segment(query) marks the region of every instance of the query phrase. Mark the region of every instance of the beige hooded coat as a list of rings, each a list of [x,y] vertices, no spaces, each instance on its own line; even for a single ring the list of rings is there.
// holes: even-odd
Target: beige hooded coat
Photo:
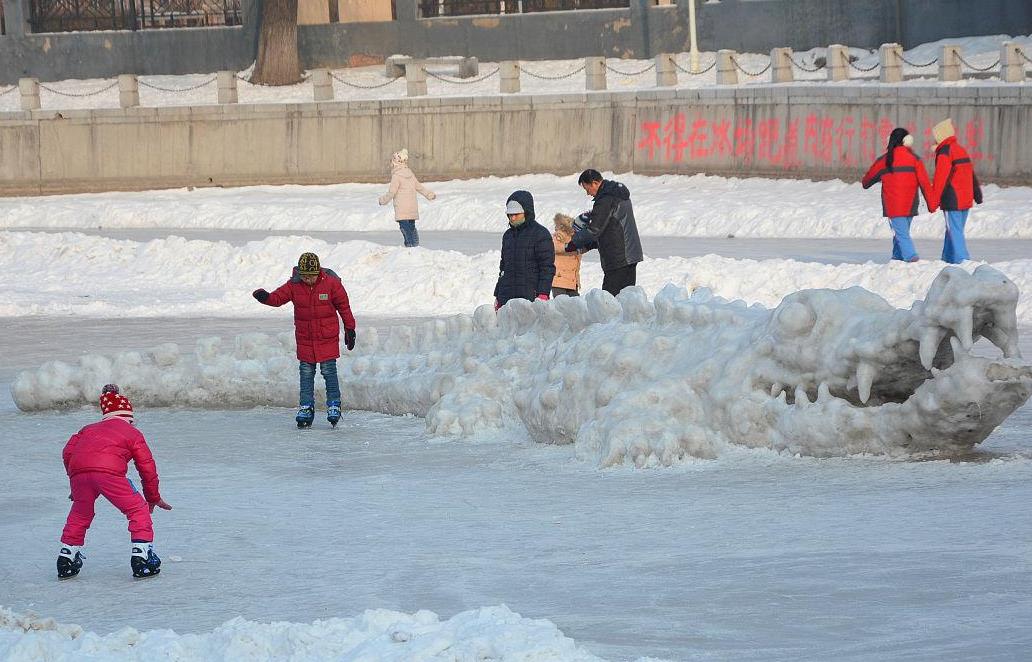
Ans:
[[[406,163],[393,163],[391,180],[388,192],[379,198],[379,205],[385,205],[393,199],[395,211],[395,220],[417,220],[419,216],[416,194],[417,191],[429,200],[434,200],[437,195],[420,183]]]

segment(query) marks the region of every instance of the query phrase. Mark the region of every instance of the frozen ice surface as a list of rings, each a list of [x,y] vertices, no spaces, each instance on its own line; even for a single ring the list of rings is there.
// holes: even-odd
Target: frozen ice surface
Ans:
[[[125,349],[142,351],[169,336],[188,346],[209,333],[274,332],[283,321],[260,319],[66,320],[49,317],[6,320],[0,373],[0,552],[0,604],[20,614],[30,611],[104,635],[126,631],[167,630],[170,641],[208,634],[238,616],[255,623],[361,617],[367,610],[433,611],[442,622],[479,607],[504,604],[527,619],[547,619],[591,654],[622,661],[646,655],[675,659],[796,660],[1019,660],[1032,644],[1032,578],[1027,550],[1032,528],[1026,510],[1032,495],[1032,406],[1025,404],[964,462],[903,462],[875,457],[817,460],[746,449],[660,471],[598,470],[565,446],[540,445],[514,436],[497,443],[441,443],[427,437],[420,419],[348,411],[340,428],[296,432],[289,409],[219,410],[139,407],[139,425],[154,448],[166,496],[176,509],[156,514],[157,547],[165,561],[164,573],[151,583],[132,583],[123,518],[102,504],[86,545],[87,565],[78,579],[60,584],[54,577],[55,545],[69,504],[59,451],[69,435],[98,416],[92,411],[18,413],[7,388],[15,370],[34,367],[58,351],[100,353],[115,340]],[[242,632],[265,646],[268,631],[248,626]],[[1021,351],[1032,356],[1032,329],[1025,328]],[[335,551],[330,572],[313,552]],[[404,319],[377,330],[412,325]]]

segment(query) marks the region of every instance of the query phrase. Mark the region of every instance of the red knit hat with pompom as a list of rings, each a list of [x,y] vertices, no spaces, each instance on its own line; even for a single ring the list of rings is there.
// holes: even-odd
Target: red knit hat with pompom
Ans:
[[[132,420],[134,416],[132,404],[127,397],[119,393],[118,385],[108,384],[103,389],[99,400],[102,413],[104,419],[115,417]]]

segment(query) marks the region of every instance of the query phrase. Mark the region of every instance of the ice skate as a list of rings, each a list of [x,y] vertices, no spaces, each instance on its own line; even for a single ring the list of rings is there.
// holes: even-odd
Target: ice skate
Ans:
[[[160,558],[156,555],[151,542],[134,542],[132,545],[131,565],[134,577],[139,578],[146,578],[159,574],[161,562]]]
[[[297,427],[300,429],[305,429],[311,427],[314,417],[315,411],[313,405],[302,405],[298,407],[296,417]]]
[[[57,560],[57,570],[59,579],[66,579],[74,577],[79,573],[83,564],[83,557],[76,546],[62,545]]]
[[[331,426],[335,427],[339,421],[341,416],[340,400],[335,400],[327,403],[327,419]]]

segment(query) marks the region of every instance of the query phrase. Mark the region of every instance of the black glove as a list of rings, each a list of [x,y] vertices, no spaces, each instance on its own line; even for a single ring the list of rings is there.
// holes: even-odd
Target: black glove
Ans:
[[[344,336],[345,340],[345,344],[346,348],[350,351],[354,349],[356,340],[356,329],[351,329],[345,328]]]
[[[575,252],[578,250],[573,241],[568,242],[565,247],[565,252]]]
[[[265,289],[258,289],[252,292],[252,296],[259,302],[264,304],[268,299],[270,295]]]

